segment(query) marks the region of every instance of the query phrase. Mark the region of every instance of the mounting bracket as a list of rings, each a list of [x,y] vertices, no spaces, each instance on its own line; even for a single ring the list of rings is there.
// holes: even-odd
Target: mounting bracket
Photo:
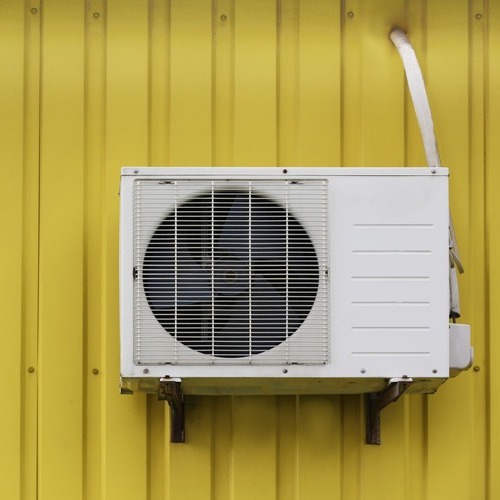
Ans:
[[[181,389],[181,378],[173,378],[165,377],[160,379],[158,395],[158,400],[163,401],[167,401],[170,407],[171,413],[170,419],[171,423],[171,435],[170,442],[175,443],[181,443],[185,442],[184,413],[184,396]]]
[[[380,445],[380,411],[389,404],[398,400],[399,398],[413,382],[413,378],[405,377],[400,378],[393,378],[389,379],[387,387],[378,393],[370,393],[366,395],[366,443]]]

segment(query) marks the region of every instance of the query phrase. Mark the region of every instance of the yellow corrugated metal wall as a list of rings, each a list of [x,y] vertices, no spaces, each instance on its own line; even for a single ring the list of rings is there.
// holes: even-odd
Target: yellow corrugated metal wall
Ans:
[[[500,228],[500,2],[492,0],[383,0],[1,0],[0,5],[0,133],[1,323],[0,498],[25,500],[290,499],[493,499],[500,499],[500,317]],[[187,444],[169,445],[169,414],[164,404],[143,395],[119,395],[118,272],[118,188],[121,165],[395,166],[424,164],[424,156],[399,57],[386,35],[395,24],[407,30],[423,66],[444,164],[451,169],[451,202],[467,273],[461,277],[464,322],[472,323],[476,368],[446,383],[436,395],[406,397],[382,412],[382,446],[365,446],[363,405],[361,396],[246,397],[190,398],[187,403]]]

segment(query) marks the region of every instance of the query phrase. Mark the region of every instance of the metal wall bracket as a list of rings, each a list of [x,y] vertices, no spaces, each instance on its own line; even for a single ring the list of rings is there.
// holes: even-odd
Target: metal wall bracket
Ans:
[[[158,395],[158,400],[167,401],[170,407],[171,413],[171,435],[170,442],[175,443],[181,443],[185,442],[184,413],[184,396],[181,389],[181,379],[165,377],[160,379]]]
[[[366,395],[366,443],[380,445],[380,411],[389,404],[398,400],[399,398],[413,382],[413,379],[406,377],[401,378],[394,378],[390,379],[386,388],[377,393],[370,393]]]

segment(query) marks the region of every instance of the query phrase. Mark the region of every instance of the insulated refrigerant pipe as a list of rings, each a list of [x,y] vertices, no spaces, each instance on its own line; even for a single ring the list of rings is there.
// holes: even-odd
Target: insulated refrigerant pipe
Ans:
[[[433,121],[425,85],[419,63],[414,50],[405,32],[397,27],[390,32],[390,38],[400,54],[405,71],[408,87],[415,111],[421,135],[427,163],[431,171],[442,166],[434,129]],[[456,271],[463,272],[463,267],[459,256],[452,219],[450,214],[449,224],[450,270],[450,318],[456,318],[460,316],[460,309],[458,285]]]

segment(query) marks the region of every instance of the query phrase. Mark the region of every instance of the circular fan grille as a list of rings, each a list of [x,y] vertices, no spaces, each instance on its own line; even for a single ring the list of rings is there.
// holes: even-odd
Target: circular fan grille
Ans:
[[[319,268],[315,249],[305,230],[294,217],[283,208],[266,197],[242,190],[217,190],[193,198],[180,206],[163,220],[153,235],[146,250],[143,266],[143,284],[147,300],[153,313],[166,332],[188,347],[202,353],[224,358],[235,358],[262,353],[278,345],[293,334],[304,321],[312,307],[318,290]]]

